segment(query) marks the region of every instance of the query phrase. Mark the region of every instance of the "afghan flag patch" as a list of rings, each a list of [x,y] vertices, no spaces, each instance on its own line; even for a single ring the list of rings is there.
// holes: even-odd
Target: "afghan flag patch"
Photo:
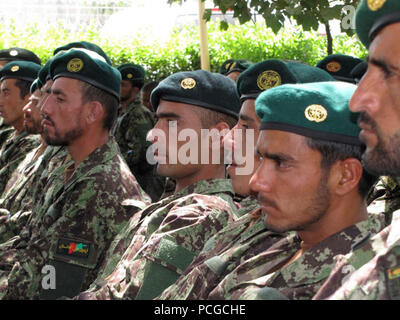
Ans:
[[[396,266],[398,267],[387,269],[386,271],[386,275],[388,287],[388,292],[390,299],[395,300],[400,300],[400,266]]]
[[[88,243],[79,242],[75,242],[70,240],[64,239],[59,239],[58,241],[56,253],[61,254],[65,256],[71,256],[75,257],[86,258],[89,256],[89,252],[90,246]]]

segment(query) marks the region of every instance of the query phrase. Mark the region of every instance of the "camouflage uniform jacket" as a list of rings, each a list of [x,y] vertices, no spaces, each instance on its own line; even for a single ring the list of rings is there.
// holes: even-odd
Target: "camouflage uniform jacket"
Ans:
[[[284,239],[274,244],[264,252],[245,261],[231,273],[226,276],[223,280],[209,295],[208,299],[269,299],[270,288],[276,288],[284,295],[290,299],[311,299],[327,278],[335,264],[334,256],[349,252],[354,245],[369,234],[375,234],[383,228],[383,216],[371,214],[368,219],[351,226],[331,236],[309,249],[295,261],[288,265],[273,271],[291,258],[300,248],[301,239],[294,232]]]
[[[400,208],[400,179],[396,177],[386,176],[382,176],[373,187],[368,197],[367,203],[369,204],[368,209],[369,212],[381,212],[385,213],[386,226],[390,225],[392,217],[392,213]]]
[[[24,159],[28,152],[29,152],[40,144],[40,139],[39,135],[32,135],[24,131],[19,134],[15,130],[8,138],[3,145],[0,151],[0,193],[3,192],[9,179],[10,179],[12,173],[18,166],[20,162]]]
[[[138,96],[132,103],[128,105],[126,110],[118,119],[115,131],[115,137],[123,156],[132,172],[141,186],[150,196],[154,202],[159,200],[163,191],[165,179],[157,174],[156,170],[156,166],[149,164],[146,159],[146,152],[151,143],[146,140],[148,132],[154,127],[155,121],[154,114],[141,104]]]
[[[342,300],[346,299],[365,300],[400,300],[400,211],[393,212],[393,219],[392,224],[373,237],[364,239],[352,252],[346,255],[338,256],[337,263],[334,269],[328,279],[314,297],[314,299],[321,299]]]
[[[0,200],[0,210],[2,215],[0,217],[0,243],[5,241],[18,234],[22,229],[30,215],[37,196],[43,188],[50,173],[60,166],[64,161],[68,154],[67,150],[63,147],[58,147],[48,146],[41,155],[35,158],[36,153],[40,147],[35,149],[30,152],[13,173]]]
[[[223,179],[201,181],[181,191],[178,196],[174,195],[162,201],[157,205],[152,205],[151,212],[142,212],[147,215],[134,235],[130,244],[116,267],[104,282],[97,282],[101,286],[80,295],[79,299],[150,299],[155,297],[176,280],[202,248],[205,241],[231,221],[237,218],[237,206],[232,199],[234,195],[230,180]]]
[[[247,212],[239,219],[231,223],[212,237],[205,245],[202,251],[185,271],[183,275],[171,286],[165,290],[157,299],[163,300],[202,299],[208,299],[209,294],[222,280],[228,273],[232,271],[244,260],[246,260],[263,252],[287,235],[269,231],[265,226],[263,217],[257,203],[249,206]]]
[[[0,123],[1,121],[0,128],[0,150],[4,143],[15,129],[12,127],[3,123],[3,118],[0,118]]]
[[[98,267],[104,257],[105,252],[114,237],[138,209],[148,203],[148,197],[142,191],[120,155],[118,147],[114,139],[110,139],[107,143],[95,150],[79,164],[66,182],[66,171],[70,169],[69,162],[54,171],[49,178],[39,201],[35,206],[35,211],[19,235],[0,245],[0,261],[1,275],[0,296],[9,299],[33,298],[52,299],[62,296],[73,296],[86,289],[96,276]],[[57,276],[54,290],[50,287],[41,287],[44,267],[54,269]],[[124,205],[127,201],[133,208]],[[3,279],[8,275],[7,282]]]

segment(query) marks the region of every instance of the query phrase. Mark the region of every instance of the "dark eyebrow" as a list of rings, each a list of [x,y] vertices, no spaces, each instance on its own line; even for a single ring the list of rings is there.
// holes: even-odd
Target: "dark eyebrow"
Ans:
[[[386,72],[390,72],[391,70],[397,72],[399,72],[400,70],[395,66],[381,59],[376,58],[372,58],[368,57],[367,60],[370,63],[376,66]]]
[[[257,147],[256,152],[259,156],[276,161],[292,161],[296,160],[294,158],[290,156],[285,154],[279,153],[274,154],[266,152],[261,153]]]
[[[50,89],[50,92],[55,95],[61,95],[65,96],[65,93],[60,89]]]
[[[240,119],[244,121],[254,122],[254,119],[251,118],[245,115],[240,113],[239,116]]]
[[[161,113],[156,113],[156,115],[157,119],[168,118],[175,118],[179,119],[181,117],[177,114],[172,112],[159,112]]]

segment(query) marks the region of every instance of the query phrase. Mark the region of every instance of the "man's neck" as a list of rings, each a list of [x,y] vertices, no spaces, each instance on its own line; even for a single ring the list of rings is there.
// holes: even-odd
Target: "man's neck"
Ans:
[[[125,111],[128,106],[135,101],[136,97],[136,95],[133,95],[135,96],[131,96],[128,100],[123,101],[123,103],[121,100],[121,106],[123,111]]]
[[[182,178],[180,178],[176,179],[176,184],[175,193],[176,193],[191,185],[203,180],[217,179],[221,179],[225,178],[225,166],[223,165],[207,165],[199,171],[189,176]]]
[[[18,119],[11,124],[17,132],[19,134],[24,131],[24,120],[25,119],[22,118]]]
[[[101,133],[97,132],[88,132],[72,142],[68,147],[69,153],[75,164],[74,166],[75,168],[95,150],[103,145],[108,141],[109,137],[109,133],[107,130],[103,130]]]
[[[361,200],[359,196],[354,195],[356,198],[339,199],[331,201],[331,205],[329,208],[327,213],[317,222],[311,225],[304,230],[296,232],[302,241],[301,250],[305,251],[331,236],[343,230],[368,218],[367,208],[365,202]]]

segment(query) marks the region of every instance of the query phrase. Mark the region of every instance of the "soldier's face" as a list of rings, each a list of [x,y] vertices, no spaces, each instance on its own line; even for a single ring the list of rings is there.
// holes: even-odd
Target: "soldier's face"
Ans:
[[[134,88],[133,87],[131,82],[127,80],[123,80],[121,81],[120,94],[120,99],[122,102],[126,101],[130,99],[133,93]]]
[[[40,114],[40,106],[39,102],[41,99],[41,92],[38,88],[29,98],[29,102],[25,106],[23,109],[24,115],[24,127],[27,132],[33,134],[38,134],[42,133],[41,119]]]
[[[141,103],[145,106],[150,110],[153,111],[152,104],[151,106],[150,96],[151,92],[146,92],[142,91],[141,94]]]
[[[278,232],[308,230],[316,228],[330,206],[330,198],[327,183],[329,176],[329,170],[322,169],[320,165],[322,157],[318,151],[309,148],[304,137],[293,133],[275,130],[261,130],[256,148],[261,159],[261,163],[250,181],[251,190],[256,195],[265,217],[265,223],[270,229]]]
[[[160,175],[177,179],[189,179],[201,170],[201,133],[202,123],[195,109],[196,107],[191,105],[161,100],[156,112],[157,122],[149,135],[151,143],[157,143],[159,147],[155,153],[155,158],[158,162],[157,167],[157,171]],[[163,134],[165,141],[161,142],[160,137],[154,138],[154,133],[158,131]],[[185,132],[195,133],[191,136],[185,136]],[[190,155],[194,157],[189,159]]]
[[[372,173],[378,175],[384,175],[388,174],[396,175],[400,174],[400,44],[397,40],[400,29],[400,23],[395,23],[384,28],[376,37],[370,45],[369,54],[368,69],[361,81],[350,102],[350,110],[354,112],[360,112],[359,124],[361,128],[360,139],[365,142],[367,147],[363,157],[363,163],[366,169]]]
[[[224,137],[224,148],[227,152],[232,154],[232,163],[227,167],[227,171],[232,181],[232,183],[235,193],[246,196],[250,194],[250,189],[249,182],[252,175],[257,168],[260,162],[260,158],[255,153],[255,147],[259,134],[260,120],[256,114],[255,109],[255,99],[248,99],[243,102],[240,112],[238,121],[234,128]],[[239,169],[247,166],[249,166],[249,172],[246,174],[241,174]]]
[[[82,114],[85,104],[82,103],[82,91],[80,81],[75,79],[60,77],[55,80],[51,87],[50,93],[44,102],[41,109],[42,123],[46,142],[50,145],[62,145],[67,146],[73,143],[74,141],[82,136],[83,132],[84,123]]]
[[[26,98],[21,98],[20,93],[20,89],[16,85],[16,79],[6,79],[1,82],[0,87],[0,116],[4,118],[4,123],[10,125],[18,122],[23,119],[23,108],[26,104],[28,100],[29,94]]]

